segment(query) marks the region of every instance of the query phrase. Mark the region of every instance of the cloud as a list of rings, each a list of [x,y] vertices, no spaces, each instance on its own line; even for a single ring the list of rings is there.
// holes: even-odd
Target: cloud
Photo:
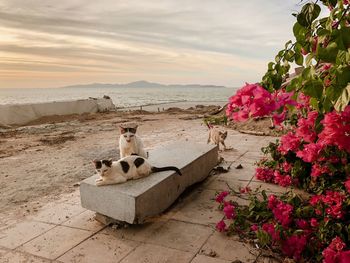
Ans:
[[[291,28],[294,20],[290,13],[297,8],[296,4],[278,0],[264,1],[260,0],[244,1],[220,0],[216,1],[202,0],[189,0],[147,1],[135,0],[125,1],[103,0],[98,1],[82,0],[41,1],[37,0],[3,0],[0,4],[0,32],[2,40],[0,44],[0,56],[4,59],[0,67],[0,81],[2,72],[17,72],[26,76],[31,72],[41,73],[49,79],[52,72],[52,80],[48,86],[53,86],[57,72],[75,72],[77,77],[68,81],[82,82],[81,76],[89,76],[88,81],[93,81],[95,75],[103,76],[107,81],[118,82],[122,79],[130,82],[142,78],[154,81],[181,82],[185,81],[229,85],[239,85],[245,81],[258,81],[267,63],[288,39],[292,38]],[[5,86],[23,86],[25,80],[21,83],[14,79],[12,83],[8,78]],[[199,75],[212,77],[201,79]]]

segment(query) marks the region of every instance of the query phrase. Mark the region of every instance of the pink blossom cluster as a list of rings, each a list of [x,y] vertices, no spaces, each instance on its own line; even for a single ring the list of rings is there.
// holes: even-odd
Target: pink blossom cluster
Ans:
[[[307,243],[307,239],[305,235],[297,235],[295,234],[288,237],[284,240],[283,240],[281,249],[282,249],[283,254],[287,256],[296,260],[296,261],[300,260],[302,253],[303,252],[305,248]]]
[[[340,237],[336,236],[331,242],[327,248],[323,250],[322,254],[324,258],[322,263],[349,263],[350,261],[350,250],[345,250],[344,252],[344,247],[345,249],[346,245]]]
[[[331,145],[337,146],[340,150],[344,150],[350,153],[350,105],[349,105],[340,113],[335,111],[325,114],[324,118],[321,122],[324,127],[322,131],[319,135],[319,139],[318,143],[324,146]]]
[[[223,210],[226,219],[235,219],[236,216],[235,207],[231,202],[225,201],[225,199],[229,194],[229,192],[228,191],[224,191],[218,194],[217,194],[215,199],[216,201],[217,202],[223,205]],[[220,220],[216,225],[216,229],[221,232],[227,231],[227,226],[224,220]]]
[[[312,196],[309,201],[310,205],[314,207],[315,209],[315,213],[319,215],[322,215],[324,211],[328,217],[336,219],[340,219],[344,217],[345,212],[343,208],[343,204],[346,198],[345,194],[335,191],[327,191],[326,194]]]
[[[286,116],[285,107],[288,105],[292,105],[294,106],[298,104],[291,97],[295,94],[292,92],[279,91],[272,94],[258,84],[247,84],[237,91],[235,95],[229,98],[229,102],[227,108],[226,114],[231,118],[236,121],[245,121],[250,118],[255,118],[259,117],[272,116],[277,124],[283,122]],[[274,113],[275,111],[283,109],[280,113]]]
[[[257,167],[256,170],[255,177],[259,180],[267,182],[272,182],[281,186],[286,187],[290,186],[294,183],[291,176],[287,173],[291,170],[291,165],[286,162],[284,162],[281,166],[281,170],[276,169],[276,170],[266,167]]]
[[[293,211],[294,207],[291,205],[287,203],[281,202],[283,201],[276,199],[278,198],[274,195],[270,195],[268,201],[268,208],[273,211],[272,212],[275,218],[282,226],[287,227],[288,227],[293,220]]]

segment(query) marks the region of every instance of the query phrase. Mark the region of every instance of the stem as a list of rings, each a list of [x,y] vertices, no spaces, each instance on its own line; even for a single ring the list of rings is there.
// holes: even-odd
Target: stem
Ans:
[[[348,6],[344,11],[341,17],[337,23],[336,22],[336,27],[338,27],[340,23],[345,16],[346,14],[350,9],[350,5],[348,5]]]

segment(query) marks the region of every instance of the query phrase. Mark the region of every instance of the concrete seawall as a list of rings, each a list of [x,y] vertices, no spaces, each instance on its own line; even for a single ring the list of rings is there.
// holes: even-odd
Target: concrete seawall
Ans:
[[[22,104],[0,105],[0,124],[5,125],[22,125],[37,119],[45,116],[58,115],[67,115],[74,114],[91,113],[107,111],[116,109],[111,99],[99,98],[101,99],[88,99],[69,101],[58,101],[43,103],[26,104]]]

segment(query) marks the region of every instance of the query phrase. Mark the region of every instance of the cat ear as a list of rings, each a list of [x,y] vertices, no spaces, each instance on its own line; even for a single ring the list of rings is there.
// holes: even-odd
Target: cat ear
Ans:
[[[126,132],[125,128],[124,128],[120,126],[119,125],[120,133],[123,134]]]
[[[227,131],[226,131],[222,134],[227,135]]]
[[[111,158],[106,161],[108,161],[108,165],[107,166],[111,167],[113,160],[112,162],[112,158]]]

